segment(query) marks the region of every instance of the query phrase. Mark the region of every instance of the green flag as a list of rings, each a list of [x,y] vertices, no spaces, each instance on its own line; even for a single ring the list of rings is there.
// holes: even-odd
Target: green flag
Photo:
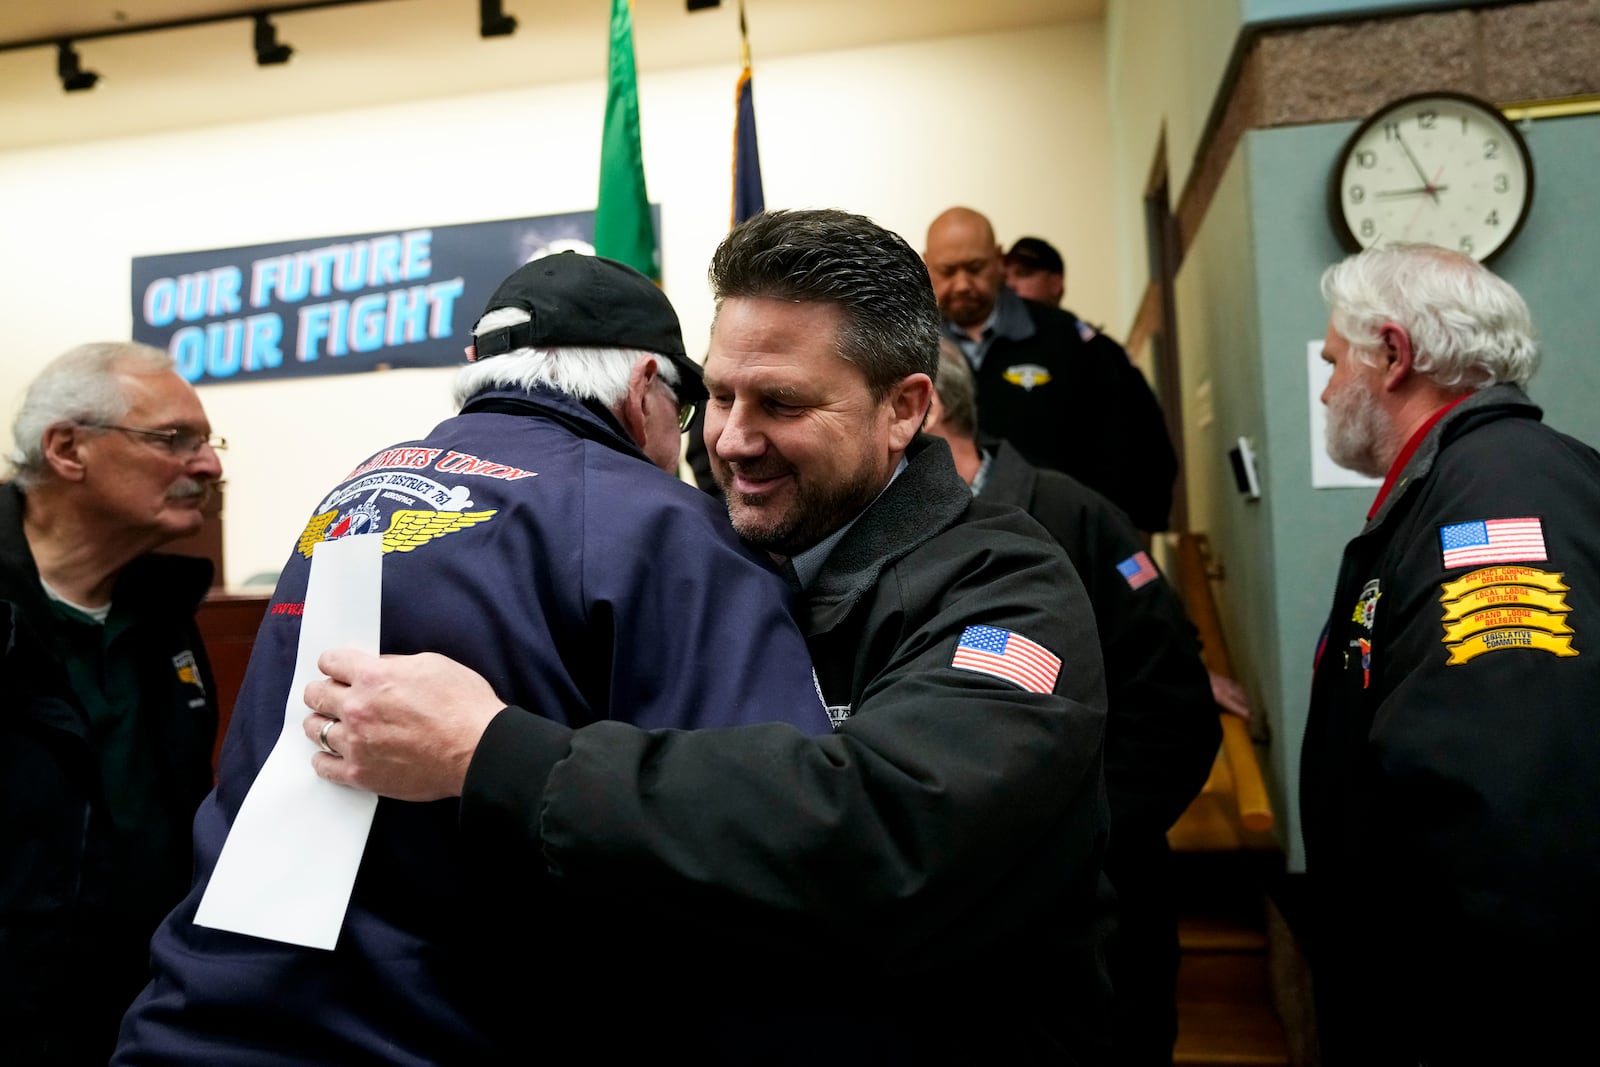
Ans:
[[[594,245],[597,254],[623,262],[659,282],[660,276],[658,249],[647,196],[642,157],[630,5],[630,0],[612,0],[608,85],[604,127]]]

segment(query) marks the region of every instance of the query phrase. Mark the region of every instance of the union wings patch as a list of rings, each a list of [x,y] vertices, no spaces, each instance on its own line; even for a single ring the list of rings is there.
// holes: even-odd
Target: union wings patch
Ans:
[[[307,559],[318,542],[381,532],[383,552],[409,552],[436,539],[484,523],[496,515],[498,509],[472,510],[471,491],[464,485],[448,486],[421,475],[397,471],[387,471],[354,479],[330,493],[302,530],[296,548]],[[385,515],[381,502],[403,505]]]

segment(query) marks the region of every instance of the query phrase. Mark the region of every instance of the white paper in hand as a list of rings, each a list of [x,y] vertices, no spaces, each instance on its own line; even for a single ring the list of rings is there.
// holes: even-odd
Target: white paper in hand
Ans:
[[[305,685],[321,677],[315,662],[330,647],[351,647],[377,655],[380,623],[382,535],[367,534],[316,543],[309,575],[296,662],[279,739],[240,808],[199,906],[196,924],[316,948],[333,950],[343,922],[377,802],[375,794],[329,783],[315,775],[311,757],[318,747],[304,735],[301,724],[309,710],[302,701]]]

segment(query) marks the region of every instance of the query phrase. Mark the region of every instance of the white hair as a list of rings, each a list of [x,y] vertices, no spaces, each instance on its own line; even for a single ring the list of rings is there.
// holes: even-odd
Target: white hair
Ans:
[[[539,385],[555,389],[579,400],[596,402],[612,410],[626,397],[631,372],[641,357],[654,359],[659,377],[675,391],[680,379],[678,371],[666,357],[645,350],[593,347],[519,348],[469,364],[459,371],[453,383],[453,397],[458,409],[478,393],[490,388],[511,388],[530,390]],[[529,312],[516,307],[488,311],[474,328],[474,336],[530,320]]]
[[[44,436],[51,426],[62,423],[101,424],[120,422],[132,405],[120,375],[127,373],[160,373],[174,370],[174,362],[166,351],[141,343],[126,341],[83,344],[67,351],[47,364],[28,388],[13,425],[14,448],[9,457],[16,482],[26,489],[42,483],[49,469],[44,456]]]
[[[1531,315],[1522,297],[1507,283],[1470,258],[1432,245],[1396,244],[1364,250],[1325,270],[1321,280],[1322,295],[1329,307],[1333,327],[1349,341],[1357,358],[1376,367],[1382,325],[1388,321],[1403,327],[1413,343],[1414,369],[1445,389],[1464,386],[1475,390],[1502,382],[1525,386],[1537,369],[1540,356]]]

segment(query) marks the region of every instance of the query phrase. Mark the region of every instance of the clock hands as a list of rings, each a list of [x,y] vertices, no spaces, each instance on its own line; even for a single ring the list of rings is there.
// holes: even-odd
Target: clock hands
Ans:
[[[1422,195],[1430,195],[1437,201],[1437,194],[1444,191],[1448,190],[1449,186],[1428,184],[1420,187],[1386,191],[1379,191],[1372,194],[1376,198],[1398,198]]]
[[[1424,184],[1420,192],[1430,195],[1436,203],[1438,199],[1437,193],[1442,187],[1437,186],[1429,180],[1423,167],[1400,133],[1398,123],[1394,128],[1395,138],[1416,172],[1418,177]]]

